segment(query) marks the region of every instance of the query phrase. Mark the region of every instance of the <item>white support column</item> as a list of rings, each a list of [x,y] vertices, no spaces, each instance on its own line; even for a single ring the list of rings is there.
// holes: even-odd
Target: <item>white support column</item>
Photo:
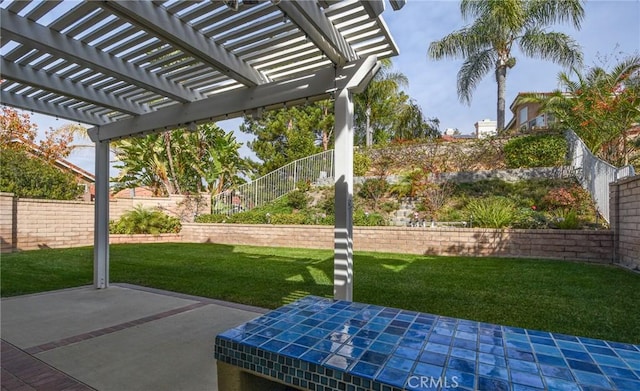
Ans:
[[[95,175],[96,179],[95,188],[95,195],[94,244],[94,288],[99,289],[108,288],[109,284],[109,156],[110,152],[109,145],[109,141],[99,141],[95,143]]]
[[[352,301],[353,297],[353,165],[354,140],[353,119],[354,110],[351,93],[346,87],[336,91],[335,112],[335,215],[334,242],[334,299]]]

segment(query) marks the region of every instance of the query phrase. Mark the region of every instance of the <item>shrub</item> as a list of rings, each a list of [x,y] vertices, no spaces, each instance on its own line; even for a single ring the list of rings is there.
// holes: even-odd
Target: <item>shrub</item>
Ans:
[[[554,227],[560,229],[577,229],[580,227],[581,223],[578,217],[578,212],[574,209],[556,210],[555,216]]]
[[[333,215],[335,212],[335,192],[333,191],[328,191],[324,193],[324,197],[320,205],[321,210],[326,214],[329,215]]]
[[[301,180],[296,183],[296,189],[302,192],[308,192],[311,188],[311,182],[309,181]]]
[[[315,215],[313,219],[313,223],[316,225],[335,225],[335,214],[331,213],[333,214],[319,214]]]
[[[516,212],[513,202],[503,197],[491,197],[483,199],[472,199],[467,205],[467,209],[473,217],[473,225],[478,227],[495,228],[503,228],[509,226],[514,220]]]
[[[566,163],[567,145],[566,139],[562,135],[552,134],[546,134],[544,135],[532,135],[515,138],[506,143],[504,150],[506,163],[508,168],[520,168],[543,167],[560,166]]]
[[[257,210],[252,210],[250,211],[242,212],[234,214],[228,217],[227,223],[246,224],[264,224],[268,223],[267,213]]]
[[[391,213],[396,211],[399,209],[400,205],[397,201],[387,201],[383,203],[382,204],[380,209],[386,213]]]
[[[551,189],[543,199],[544,204],[550,209],[564,208],[572,206],[576,204],[577,200],[569,189],[563,187],[559,188]]]
[[[418,168],[402,173],[399,181],[390,187],[390,192],[397,195],[399,197],[411,197],[422,196],[427,180],[426,172],[419,168]]]
[[[301,210],[306,208],[308,204],[308,198],[305,192],[301,190],[294,190],[287,195],[287,205],[295,209]]]
[[[515,214],[513,223],[511,224],[512,228],[529,229],[540,229],[547,228],[549,223],[544,213],[533,209],[530,207],[522,207],[518,208]]]
[[[448,182],[444,182],[439,184],[435,183],[428,183],[425,187],[421,205],[422,209],[427,212],[431,218],[435,219],[439,218],[442,210],[452,195],[452,185]]]
[[[0,191],[12,193],[17,197],[45,199],[70,200],[75,199],[83,193],[82,187],[77,184],[73,174],[65,173],[52,165],[38,158],[29,157],[25,152],[1,148],[0,153]]]
[[[224,214],[206,214],[195,217],[195,221],[197,223],[221,223],[225,222],[228,218],[228,216]]]
[[[359,191],[359,195],[364,199],[376,201],[385,194],[389,186],[385,178],[376,178],[374,179],[369,179],[365,180],[361,187]]]
[[[140,204],[132,210],[122,215],[118,221],[110,221],[110,232],[114,234],[148,234],[175,233],[180,232],[181,226],[179,219],[168,216],[159,211],[143,208]]]
[[[271,224],[278,225],[298,225],[309,224],[309,218],[305,214],[299,213],[291,213],[289,214],[274,214],[270,216],[270,220]]]
[[[355,152],[353,158],[354,158],[353,167],[354,176],[365,176],[370,169],[372,164],[371,158],[367,155],[359,152]]]
[[[381,215],[377,213],[370,213],[366,212],[361,209],[357,209],[354,213],[353,218],[353,225],[358,226],[383,226],[387,225],[385,218]]]

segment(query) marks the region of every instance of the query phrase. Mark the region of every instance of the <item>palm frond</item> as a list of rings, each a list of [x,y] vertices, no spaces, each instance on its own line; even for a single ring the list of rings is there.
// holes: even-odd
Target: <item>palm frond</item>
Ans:
[[[475,34],[470,33],[469,28],[463,28],[448,35],[437,41],[432,42],[429,46],[428,51],[428,56],[434,59],[451,58],[462,58],[467,57],[474,52],[479,44],[479,37]]]
[[[495,51],[488,49],[471,55],[466,59],[458,73],[458,85],[457,87],[458,95],[461,101],[466,103],[470,103],[473,91],[474,91],[477,85],[486,74],[494,68],[496,57]]]
[[[501,0],[495,1],[462,0],[460,6],[461,16],[466,20],[472,18],[479,20],[491,20],[492,22],[504,27],[512,28],[516,26],[522,26],[525,20],[526,15],[520,0]]]
[[[578,31],[581,27],[581,23],[584,18],[583,0],[531,0],[526,3],[527,7],[526,12],[528,25],[549,26],[556,23],[571,23]]]
[[[634,55],[623,60],[612,69],[611,75],[615,82],[620,84],[623,80],[628,79],[639,72],[640,72],[640,56]]]
[[[571,79],[570,75],[566,72],[560,72],[557,76],[558,86],[564,89],[569,92],[576,91],[579,87],[579,83]],[[572,67],[572,72],[577,73],[577,69]]]
[[[522,52],[529,57],[538,58],[552,61],[567,67],[571,67],[582,64],[582,54],[579,44],[568,35],[560,32],[546,32],[539,28],[532,28],[525,32],[519,41]]]

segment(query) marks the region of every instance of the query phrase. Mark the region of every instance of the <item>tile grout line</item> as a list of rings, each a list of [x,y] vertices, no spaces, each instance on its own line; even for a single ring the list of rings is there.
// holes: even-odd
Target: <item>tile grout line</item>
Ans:
[[[94,338],[130,328],[165,318],[209,305],[209,303],[203,302],[198,302],[186,306],[177,308],[159,313],[110,326],[80,334],[27,348],[23,350],[29,354],[36,354],[79,342],[86,341]]]

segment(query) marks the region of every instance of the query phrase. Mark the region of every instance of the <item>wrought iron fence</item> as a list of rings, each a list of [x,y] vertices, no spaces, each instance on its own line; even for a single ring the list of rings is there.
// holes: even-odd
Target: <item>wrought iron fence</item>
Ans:
[[[610,215],[609,206],[609,183],[625,177],[635,175],[633,166],[629,165],[618,168],[593,155],[580,138],[572,131],[567,131],[565,135],[569,145],[569,157],[570,163],[575,175],[585,189],[589,191],[596,204],[598,210],[605,220],[609,222]]]
[[[236,213],[253,209],[274,201],[279,198],[296,189],[297,184],[301,181],[312,183],[334,176],[334,150],[328,150],[290,163],[251,182],[241,185],[234,189],[228,190],[213,197],[212,202],[212,213],[230,215]]]

